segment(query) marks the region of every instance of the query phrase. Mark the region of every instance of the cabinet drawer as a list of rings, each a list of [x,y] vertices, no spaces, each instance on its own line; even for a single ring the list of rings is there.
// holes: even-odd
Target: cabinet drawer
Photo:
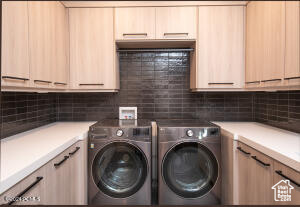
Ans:
[[[44,204],[45,196],[46,185],[45,184],[45,168],[42,167],[18,183],[0,196],[0,204],[9,204],[12,200],[10,199],[17,198],[19,198],[14,202],[10,204],[17,205],[42,205]]]
[[[299,187],[300,181],[300,172],[298,172],[276,161],[274,161],[274,175],[273,173],[274,179],[273,184],[275,185],[282,180],[290,180],[290,185],[295,189],[291,189],[291,201],[274,201],[274,204],[279,205],[299,205],[300,203],[300,185]]]

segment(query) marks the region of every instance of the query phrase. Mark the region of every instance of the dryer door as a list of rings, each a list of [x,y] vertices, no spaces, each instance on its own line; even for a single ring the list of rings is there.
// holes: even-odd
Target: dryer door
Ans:
[[[163,178],[167,186],[176,194],[184,198],[198,198],[208,193],[212,189],[216,182],[218,177],[218,164],[216,159],[212,152],[208,148],[201,144],[196,142],[183,142],[185,143],[180,143],[171,148],[166,154],[162,163],[162,172]]]
[[[132,195],[138,191],[143,185],[146,179],[148,170],[147,165],[147,160],[144,154],[137,146],[130,144],[126,142],[114,142],[105,146],[95,157],[92,168],[93,172],[92,172],[95,183],[102,192],[112,197],[119,198],[123,198],[128,197]]]

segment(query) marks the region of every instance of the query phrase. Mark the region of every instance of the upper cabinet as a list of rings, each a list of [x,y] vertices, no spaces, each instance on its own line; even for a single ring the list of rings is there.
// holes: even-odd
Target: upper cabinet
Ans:
[[[286,1],[286,22],[285,20],[286,28],[286,40],[285,53],[286,51],[285,58],[285,71],[284,78],[291,84],[296,84],[300,85],[300,2],[298,1]]]
[[[197,35],[197,7],[156,7],[156,16],[155,20],[156,30],[156,39],[196,39]]]
[[[195,90],[220,88],[225,89],[231,89],[242,88],[244,83],[244,8],[241,6],[204,6],[199,8],[198,42],[196,51],[197,55],[197,67],[190,70],[197,70],[191,72],[195,74],[191,76],[191,88]]]
[[[282,86],[284,76],[285,66],[285,57],[286,37],[290,36],[289,39],[294,38],[290,33],[289,28],[294,25],[286,25],[286,17],[293,14],[286,14],[286,2],[282,1],[251,1],[247,6],[247,26],[246,49],[246,87],[255,87],[260,86],[265,87]],[[291,56],[289,61],[294,63],[286,63],[287,64],[294,64],[295,58]],[[295,49],[286,49],[290,51],[286,55]],[[289,23],[290,24],[294,24],[294,19]],[[298,29],[299,27],[299,13],[298,15]],[[288,41],[293,41],[293,45],[297,43],[293,40]]]
[[[26,1],[3,1],[2,4],[2,54],[1,58],[2,78],[2,86],[18,86],[25,87],[29,86],[30,73],[29,68],[28,36],[28,12],[27,8],[28,4]]]
[[[69,48],[68,17],[68,13],[66,8],[59,2],[55,5],[55,24],[54,43],[55,41],[54,47],[55,45],[54,52],[55,50],[54,57],[54,68],[52,80],[55,88],[68,88],[69,80],[69,55],[68,57],[69,52]]]
[[[115,66],[116,51],[115,50],[113,20],[113,8],[71,8],[69,11],[70,39],[70,70],[71,88],[83,90],[86,89],[92,89],[115,90],[119,88],[117,69]]]
[[[115,37],[117,40],[136,39],[155,39],[155,8],[153,7],[135,7],[133,8],[116,8],[115,11]]]
[[[52,85],[52,76],[54,72],[55,65],[55,61],[54,57],[55,53],[55,6],[56,2],[52,1],[28,1],[29,15],[29,41],[30,63],[30,69],[32,81],[33,86],[40,88],[50,88]]]

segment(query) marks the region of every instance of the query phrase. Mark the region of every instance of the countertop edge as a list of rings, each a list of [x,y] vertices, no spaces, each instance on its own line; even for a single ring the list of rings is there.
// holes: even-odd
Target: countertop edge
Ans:
[[[79,141],[82,141],[87,138],[89,128],[86,128],[88,129],[84,132],[72,138],[55,149],[49,152],[41,158],[35,161],[28,166],[20,170],[16,173],[1,181],[0,184],[0,195],[5,192],[25,178],[50,161],[68,148],[74,144]]]
[[[214,123],[215,124],[221,128],[221,130],[223,130],[231,135],[233,138],[232,140],[241,142],[247,145],[277,161],[299,172],[300,170],[300,166],[298,161],[290,158],[287,156],[271,149],[266,146],[265,146],[253,141],[249,138],[242,136],[237,133],[231,131],[222,127],[221,125]]]

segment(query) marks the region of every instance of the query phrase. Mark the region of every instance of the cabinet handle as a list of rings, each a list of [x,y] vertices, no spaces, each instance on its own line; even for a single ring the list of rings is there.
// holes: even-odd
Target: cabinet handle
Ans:
[[[147,33],[123,33],[123,35],[124,37],[129,36],[147,36]]]
[[[101,86],[105,84],[102,83],[98,83],[100,84],[79,84],[79,86]]]
[[[34,80],[35,83],[53,83],[50,81],[38,80]]]
[[[247,155],[250,155],[251,153],[244,151],[241,147],[237,147],[238,150]]]
[[[67,85],[67,83],[55,82],[53,83],[56,85]]]
[[[270,164],[266,163],[265,163],[262,161],[256,158],[258,157],[255,156],[251,156],[253,159],[265,166],[270,166]]]
[[[247,84],[256,83],[260,83],[260,81],[252,81],[248,82],[244,82]]]
[[[36,177],[36,181],[35,181],[24,190],[17,195],[16,198],[21,197],[26,193],[32,188],[40,182],[43,178],[44,177],[38,176],[40,177]],[[9,202],[8,205],[12,205],[15,201],[16,200],[13,200]]]
[[[235,83],[214,83],[210,82],[210,83],[207,84],[209,85],[233,85]]]
[[[296,79],[300,79],[300,76],[296,77],[283,78],[286,80]]]
[[[2,79],[11,79],[18,80],[27,81],[30,79],[24,78],[22,78],[10,76],[2,76]]]
[[[271,79],[269,80],[263,80],[260,82],[266,82],[277,81],[281,81],[281,79]]]
[[[297,186],[298,187],[300,187],[300,184],[286,176],[287,175],[282,174],[282,171],[280,170],[276,170],[275,172],[282,177],[286,179],[290,180],[290,182],[291,182]]]
[[[69,153],[69,155],[74,155],[80,148],[81,147],[76,147],[76,149],[72,152]]]
[[[70,156],[64,156],[64,159],[59,162],[54,164],[55,167],[58,167],[59,166],[66,161],[69,157]]]
[[[164,36],[177,35],[183,35],[188,36],[189,33],[164,33]]]

